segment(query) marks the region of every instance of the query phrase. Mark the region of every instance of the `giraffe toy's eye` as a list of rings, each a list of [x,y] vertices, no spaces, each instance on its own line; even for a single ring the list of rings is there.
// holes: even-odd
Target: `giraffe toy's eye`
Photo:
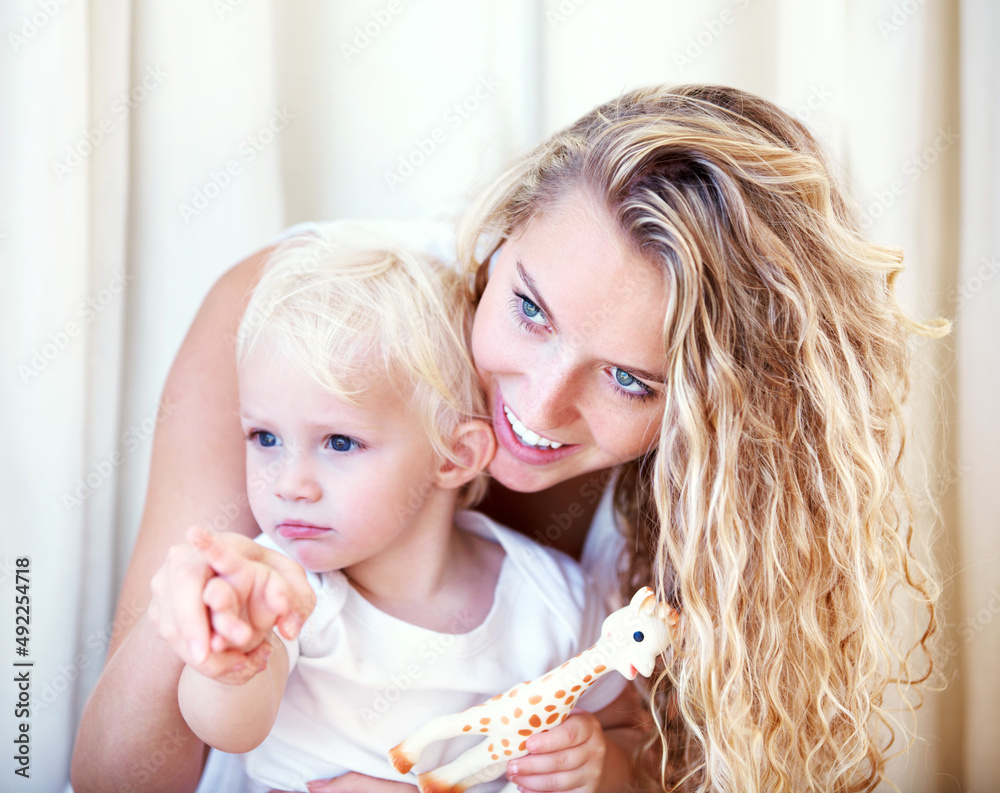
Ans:
[[[633,635],[633,639],[637,642],[642,642],[644,639],[644,634],[640,631],[636,631]]]

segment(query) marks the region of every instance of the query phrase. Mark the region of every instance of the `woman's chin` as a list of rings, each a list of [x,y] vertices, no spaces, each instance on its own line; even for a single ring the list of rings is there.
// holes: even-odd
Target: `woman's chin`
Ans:
[[[553,467],[544,468],[526,463],[500,448],[490,465],[488,470],[491,477],[507,489],[518,492],[531,493],[545,490],[571,477],[572,473]]]

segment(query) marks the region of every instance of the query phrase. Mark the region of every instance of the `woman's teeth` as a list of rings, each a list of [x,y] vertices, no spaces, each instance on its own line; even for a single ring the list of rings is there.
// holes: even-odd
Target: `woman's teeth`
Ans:
[[[563,445],[562,443],[549,440],[526,428],[506,406],[504,406],[504,411],[513,431],[524,444],[535,447],[557,449]]]

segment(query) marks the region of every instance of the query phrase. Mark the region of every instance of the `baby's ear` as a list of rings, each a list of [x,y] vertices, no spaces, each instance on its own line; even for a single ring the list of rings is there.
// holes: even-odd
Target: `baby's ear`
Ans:
[[[444,462],[438,472],[438,484],[444,488],[458,488],[472,480],[489,465],[496,451],[496,441],[490,424],[482,420],[474,419],[461,423],[455,430],[451,443],[453,454],[462,464],[457,465],[449,459]]]

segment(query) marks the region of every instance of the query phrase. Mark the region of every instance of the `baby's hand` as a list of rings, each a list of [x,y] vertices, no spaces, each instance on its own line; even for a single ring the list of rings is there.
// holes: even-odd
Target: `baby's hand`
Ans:
[[[592,713],[580,711],[572,713],[562,724],[546,732],[532,736],[527,742],[529,754],[508,763],[507,777],[526,793],[537,791],[573,791],[581,793],[594,793],[598,788],[602,776],[606,751],[606,741],[600,722]]]
[[[285,637],[293,639],[315,605],[315,596],[300,566],[288,558],[235,533],[214,534],[197,526],[188,531],[188,542],[170,548],[166,561],[151,581],[153,595],[148,614],[164,638],[184,662],[205,676],[234,683],[244,682],[265,667],[271,648],[267,638],[276,623]]]

